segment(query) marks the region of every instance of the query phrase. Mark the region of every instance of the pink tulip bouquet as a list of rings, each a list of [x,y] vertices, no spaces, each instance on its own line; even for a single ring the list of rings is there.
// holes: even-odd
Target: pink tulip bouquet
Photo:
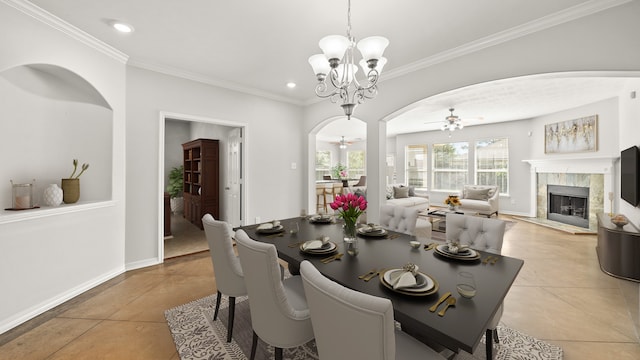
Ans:
[[[350,193],[343,195],[336,195],[335,200],[329,205],[333,210],[337,212],[337,216],[343,219],[345,223],[344,227],[345,239],[349,238],[355,240],[356,223],[359,216],[364,213],[367,207],[367,200],[363,197]]]

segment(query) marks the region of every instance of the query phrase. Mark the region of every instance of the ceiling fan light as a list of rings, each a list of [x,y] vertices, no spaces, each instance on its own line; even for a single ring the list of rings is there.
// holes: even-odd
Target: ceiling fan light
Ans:
[[[321,75],[327,75],[330,70],[330,66],[325,55],[321,54],[316,54],[309,57],[308,61],[312,68],[316,76]]]
[[[351,43],[347,37],[340,35],[330,35],[322,38],[319,42],[319,46],[322,50],[327,60],[336,59],[339,61],[343,58],[346,51],[349,47]]]
[[[357,46],[361,53],[364,60],[366,61],[374,59],[380,59],[389,43],[388,39],[384,37],[380,36],[373,36],[362,39],[358,42]]]

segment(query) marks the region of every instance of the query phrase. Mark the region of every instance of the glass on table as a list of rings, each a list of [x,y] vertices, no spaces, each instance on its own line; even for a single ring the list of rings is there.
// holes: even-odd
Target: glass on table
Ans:
[[[298,222],[295,222],[295,223],[289,231],[291,235],[297,235],[297,234],[299,231],[299,226]]]
[[[466,271],[462,271],[457,274],[457,281],[456,286],[458,293],[462,296],[466,298],[473,298],[476,293],[476,285],[474,277],[472,273]]]

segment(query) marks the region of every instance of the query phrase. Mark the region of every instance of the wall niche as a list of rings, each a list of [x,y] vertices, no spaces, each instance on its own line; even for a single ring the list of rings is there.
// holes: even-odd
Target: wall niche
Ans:
[[[70,176],[73,170],[73,159],[78,159],[79,167],[84,163],[89,163],[89,168],[80,178],[81,189],[79,204],[112,200],[113,111],[102,95],[87,81],[75,73],[59,66],[47,64],[31,64],[14,67],[0,72],[0,91],[1,107],[0,132],[4,135],[0,145],[0,162],[2,169],[0,179],[0,209],[11,208],[11,179],[15,183],[31,183],[35,178],[34,202],[44,209],[42,194],[48,184],[60,184],[62,179]],[[6,215],[13,212],[4,210],[1,214]]]

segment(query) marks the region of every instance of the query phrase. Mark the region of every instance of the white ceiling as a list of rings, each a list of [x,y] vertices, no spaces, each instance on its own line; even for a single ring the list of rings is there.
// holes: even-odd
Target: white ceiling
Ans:
[[[317,100],[314,93],[315,78],[307,61],[308,56],[321,52],[316,43],[325,35],[346,33],[347,0],[313,0],[225,1],[203,0],[176,1],[164,0],[31,0],[38,6],[128,55],[130,64],[299,105],[309,104]],[[628,0],[482,0],[404,0],[400,1],[352,0],[352,34],[358,39],[374,35],[383,35],[391,41],[384,55],[389,59],[380,81],[428,66],[430,59],[495,39],[525,34],[625,3]],[[460,89],[425,100],[389,123],[388,134],[438,129],[440,124],[425,124],[444,120],[448,107],[456,107],[455,114],[462,118],[483,117],[482,123],[528,118],[577,106],[618,95],[624,78],[576,78],[554,79],[549,77],[499,82]],[[114,19],[130,23],[136,30],[130,34],[117,33],[109,25]],[[330,133],[326,130],[328,137],[337,141],[340,136],[365,137],[364,130],[355,135]],[[298,86],[291,90],[285,86],[290,80]]]

